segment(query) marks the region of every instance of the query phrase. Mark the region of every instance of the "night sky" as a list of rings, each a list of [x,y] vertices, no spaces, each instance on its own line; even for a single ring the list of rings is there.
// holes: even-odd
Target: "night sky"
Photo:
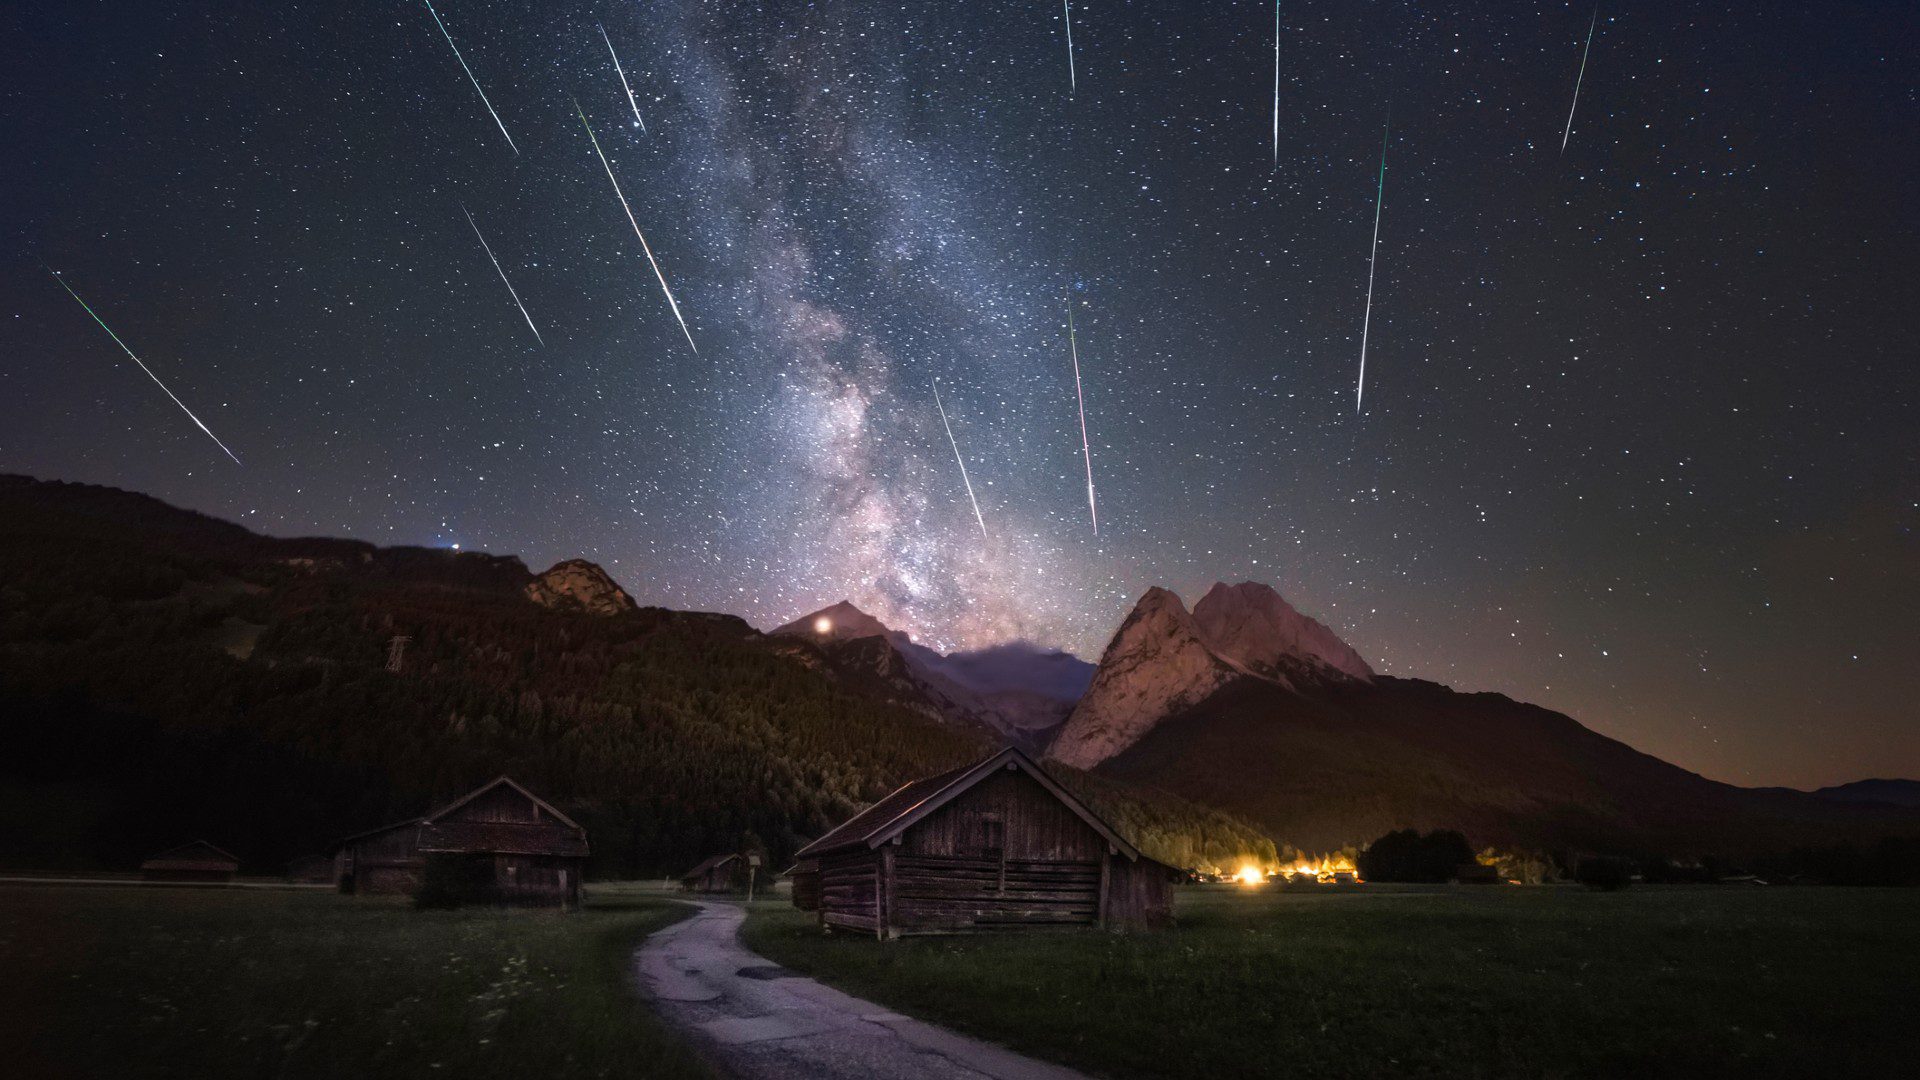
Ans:
[[[1213,580],[1265,580],[1347,637],[1379,670],[1532,699],[1717,780],[1807,786],[1920,771],[1920,414],[1918,17],[1913,4],[1602,4],[1566,149],[1561,149],[1592,6],[1283,2],[1276,162],[1273,7],[1259,3],[1073,3],[1073,76],[1059,2],[536,3],[437,0],[434,7],[499,117],[497,124],[423,3],[12,4],[0,19],[0,470],[132,488],[278,535],[324,534],[601,562],[642,602],[739,613],[764,628],[843,598],[946,649],[1022,637],[1094,658],[1139,592],[1162,583],[1194,602]],[[570,100],[584,110],[687,322],[684,336]],[[1355,399],[1383,131],[1390,117],[1363,412]],[[49,275],[52,267],[243,463],[230,461]],[[1065,315],[1072,300],[1101,530],[1092,535]],[[936,381],[985,522],[984,540],[934,401]],[[647,131],[641,132],[596,23],[617,51]]]

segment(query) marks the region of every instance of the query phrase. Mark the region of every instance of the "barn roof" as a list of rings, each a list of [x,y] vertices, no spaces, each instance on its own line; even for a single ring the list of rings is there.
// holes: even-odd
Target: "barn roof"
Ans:
[[[502,775],[448,804],[423,816],[420,823],[428,825],[433,824],[481,796],[503,785],[510,788],[565,825],[577,830],[581,827],[550,804],[536,796],[508,776]]]
[[[193,870],[236,870],[240,861],[235,856],[203,840],[198,840],[160,853],[140,864],[142,869]]]
[[[739,853],[724,853],[710,857],[685,874],[679,879],[683,881],[699,877],[726,863],[740,858]]]
[[[420,831],[418,846],[421,853],[459,853],[472,852],[583,857],[589,853],[584,829],[552,806],[504,775],[419,819]],[[477,798],[504,785],[534,804],[555,822],[524,822],[447,820],[454,813]]]
[[[1025,772],[1131,861],[1142,858],[1139,850],[1123,838],[1057,782],[1026,753],[1010,745],[977,763],[908,783],[796,853],[797,860],[862,846],[877,848],[1003,767]]]
[[[390,823],[341,838],[332,845],[332,850],[336,851],[350,844],[385,833],[408,827],[417,827],[423,819],[415,817]]]

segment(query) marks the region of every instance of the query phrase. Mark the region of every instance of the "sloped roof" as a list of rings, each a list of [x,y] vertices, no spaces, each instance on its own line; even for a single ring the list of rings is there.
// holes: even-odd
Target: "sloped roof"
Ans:
[[[361,840],[406,827],[418,826],[423,819],[416,817],[390,823],[345,837],[338,840],[332,845],[330,850],[334,851]]]
[[[526,798],[564,825],[577,829],[581,827],[550,804],[536,796],[508,776],[502,775],[448,804],[428,813],[420,820],[422,825],[431,825],[481,796],[504,785]]]
[[[1141,853],[1046,773],[1032,758],[1016,747],[1009,746],[974,764],[908,783],[794,854],[797,860],[858,847],[876,848],[1002,768],[1015,768],[1029,775],[1130,860],[1141,859]]]
[[[684,881],[697,878],[726,863],[740,858],[739,853],[724,853],[710,857],[685,874],[681,875],[680,880]]]
[[[198,840],[159,853],[141,864],[141,869],[237,870],[239,861],[235,856],[203,840]]]

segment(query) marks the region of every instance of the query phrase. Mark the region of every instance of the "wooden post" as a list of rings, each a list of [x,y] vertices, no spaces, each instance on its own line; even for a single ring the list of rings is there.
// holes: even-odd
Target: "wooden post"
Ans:
[[[753,902],[758,868],[761,862],[760,855],[752,854],[747,857],[749,869],[749,888],[747,896],[748,905]]]
[[[876,871],[876,896],[877,936],[883,941],[892,934],[895,860],[894,844],[890,843],[882,846],[880,859]]]
[[[1101,860],[1096,922],[1097,926],[1103,930],[1107,927],[1109,918],[1111,866],[1113,860],[1118,854],[1110,845],[1107,853]]]

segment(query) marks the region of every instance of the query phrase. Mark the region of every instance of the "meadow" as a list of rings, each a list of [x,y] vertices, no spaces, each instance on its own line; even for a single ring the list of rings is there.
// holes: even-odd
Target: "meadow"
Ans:
[[[748,944],[774,961],[890,1007],[1097,1074],[1123,1078],[1345,1076],[1517,1077],[1906,1075],[1920,1057],[1914,964],[1920,957],[1920,890],[1724,887],[1638,887],[1608,894],[1574,888],[1366,887],[1351,891],[1183,889],[1177,930],[1128,936],[1081,932],[1021,936],[917,938],[882,945],[866,938],[824,937],[806,913],[760,905],[746,928]]]
[[[413,911],[404,900],[344,897],[325,891],[0,885],[0,1070],[13,1077],[219,1078],[384,1076],[435,1077],[705,1077],[708,1069],[653,1019],[629,982],[629,956],[640,939],[689,910],[637,889],[593,888],[582,912]]]

